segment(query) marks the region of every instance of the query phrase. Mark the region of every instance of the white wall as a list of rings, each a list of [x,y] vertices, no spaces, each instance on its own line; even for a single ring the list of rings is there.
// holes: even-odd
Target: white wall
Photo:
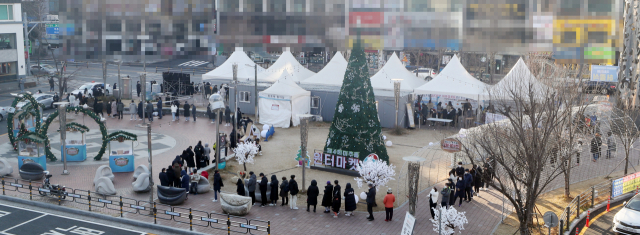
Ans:
[[[20,77],[26,75],[26,66],[24,50],[25,50],[24,43],[24,35],[23,28],[21,22],[16,22],[16,24],[0,24],[0,33],[16,33],[16,44],[17,50],[16,48],[18,59],[17,66],[18,76]]]

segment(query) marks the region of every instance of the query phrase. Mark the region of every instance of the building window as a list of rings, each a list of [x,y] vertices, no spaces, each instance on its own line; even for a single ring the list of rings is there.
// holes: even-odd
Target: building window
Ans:
[[[13,5],[0,5],[0,20],[13,20]]]
[[[320,106],[320,97],[316,96],[312,97],[311,98],[311,108],[313,108],[318,109]]]
[[[240,91],[239,94],[239,102],[250,103],[250,92],[246,91]]]
[[[15,78],[13,77],[17,74],[16,67],[16,62],[10,62],[6,63],[0,63],[0,80],[2,80],[6,78]]]
[[[12,49],[16,49],[16,34],[0,34],[0,50]]]

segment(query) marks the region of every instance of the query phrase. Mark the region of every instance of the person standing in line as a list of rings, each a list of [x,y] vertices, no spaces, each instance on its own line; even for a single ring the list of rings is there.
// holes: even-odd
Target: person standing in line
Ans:
[[[366,198],[367,206],[367,210],[369,214],[370,215],[366,218],[370,221],[373,221],[374,219],[373,213],[372,209],[375,202],[376,190],[373,186],[373,184],[369,183],[368,185],[369,189],[367,193],[366,192],[367,197]]]
[[[441,207],[446,208],[448,208],[450,195],[451,194],[450,183],[446,183],[441,192],[442,196],[441,205]]]
[[[345,201],[345,216],[351,216],[353,211],[357,208],[357,204],[355,200],[355,193],[353,188],[352,188],[350,183],[347,183],[346,186],[344,193]]]
[[[123,105],[122,100],[118,100],[117,105],[118,119],[123,119],[124,103]]]
[[[472,200],[473,195],[472,191],[473,183],[473,176],[470,174],[469,169],[465,169],[465,172],[463,180],[464,182],[465,192],[465,196],[467,200],[467,202],[471,202]]]
[[[227,105],[225,108],[224,114],[225,116],[225,126],[229,126],[231,121],[231,111],[229,106]]]
[[[141,89],[141,84],[139,80],[136,85],[137,96],[140,97]]]
[[[204,148],[201,143],[201,141],[198,141],[198,143],[195,147],[194,150],[196,162],[196,169],[204,168],[205,167]]]
[[[210,161],[210,157],[211,149],[209,146],[208,142],[206,145],[205,143],[205,146],[203,150],[205,161],[205,166],[208,166]]]
[[[186,196],[188,200],[188,196],[190,189],[189,191],[190,182],[190,178],[186,171],[186,169],[182,170],[181,171],[181,188],[184,188],[187,192]]]
[[[342,199],[341,191],[341,187],[339,184],[338,180],[335,180],[334,183],[335,185],[333,189],[332,204],[332,209],[334,213],[334,218],[336,218],[338,217],[341,205],[341,197]]]
[[[163,114],[162,111],[163,106],[162,99],[163,98],[158,98],[157,106],[158,114],[158,119],[162,119]]]
[[[178,120],[179,118],[180,117],[175,114],[177,114],[178,108],[176,104],[177,103],[172,103],[171,107],[172,117],[173,118],[172,121],[174,121]],[[177,118],[178,116],[178,119]]]
[[[456,191],[456,187],[455,189],[456,184],[452,182],[449,182],[449,193],[450,191],[449,198],[448,202],[449,201],[448,205],[450,206],[454,206],[455,205]]]
[[[591,152],[593,156],[593,162],[596,162],[599,158],[601,151],[602,140],[599,133],[596,133],[594,138],[592,139],[590,144],[591,150]]]
[[[395,201],[395,197],[392,193],[392,189],[390,188],[388,188],[387,193],[384,198],[383,201],[384,206],[385,204],[385,213],[386,217],[385,222],[390,222],[392,221],[393,213],[393,205]]]
[[[173,187],[175,182],[175,173],[172,165],[169,165],[167,169],[166,174],[168,181],[168,185],[165,186],[169,187]]]
[[[616,144],[611,132],[610,130],[607,134],[606,142],[607,148],[606,155],[606,159],[610,159],[611,157],[611,152],[615,152],[616,150]]]
[[[173,163],[174,179],[174,187],[180,187],[181,183],[181,179],[182,175],[181,166],[179,163],[175,162]]]
[[[130,120],[137,120],[137,105],[136,105],[134,100],[132,100],[130,105],[129,106],[129,110],[131,117],[130,115]]]
[[[330,208],[332,205],[333,186],[332,185],[330,181],[329,182],[328,180],[326,185],[323,193],[324,193],[321,205],[325,207],[325,209],[324,213],[330,213]]]
[[[474,166],[475,170],[475,174],[472,175],[474,180],[474,190],[477,196],[479,196],[480,190],[482,188],[483,184],[483,174],[484,174],[483,170],[479,167],[475,165]]]
[[[246,196],[245,188],[244,185],[243,180],[239,178],[236,184],[237,185],[237,189],[236,191],[238,195],[242,196]]]
[[[437,207],[438,199],[439,195],[438,191],[436,187],[433,187],[429,194],[429,198],[430,212],[432,216],[432,218],[435,218],[435,211]]]
[[[269,205],[269,206],[273,206],[277,205],[277,201],[279,197],[278,191],[279,185],[276,175],[272,175],[271,178],[270,186],[271,190],[270,198],[271,202]]]
[[[282,177],[282,183],[280,186],[280,195],[282,198],[282,202],[281,206],[288,205],[288,199],[289,189],[289,185],[287,180],[286,177]]]
[[[54,81],[53,77],[50,77],[49,80],[50,90],[48,91],[53,92],[54,90]]]
[[[188,146],[190,147],[183,152],[183,156],[185,160],[189,172],[194,172],[195,164],[194,155],[195,155],[192,150],[192,146]]]
[[[252,199],[252,206],[255,206],[255,198],[256,182],[256,178],[257,178],[253,171],[249,172],[250,176],[249,180],[247,184],[248,192],[249,190],[249,195]]]
[[[266,177],[263,173],[260,173],[259,176],[261,177],[261,181],[259,183],[259,188],[261,192],[261,203],[260,207],[264,207],[267,205],[267,201],[268,199],[266,194],[267,194],[268,181]]]
[[[191,110],[192,108],[191,112],[192,110],[193,121],[196,122],[196,115],[197,117],[196,112],[196,106],[194,102],[194,105],[191,105]]]
[[[465,169],[462,165],[462,162],[458,162],[458,166],[455,168],[456,176],[460,177],[464,175]]]
[[[139,120],[143,120],[143,114],[145,111],[144,101],[142,100],[140,100],[140,103],[139,101],[137,109],[138,115],[138,117],[141,119]]]
[[[312,179],[311,184],[308,188],[307,193],[307,212],[310,212],[310,206],[314,206],[313,211],[315,214],[316,210],[317,202],[317,198],[319,194],[319,189],[317,186],[317,181]]]
[[[213,94],[216,94],[218,92],[218,88],[217,85],[214,85],[212,92],[213,90]]]
[[[290,178],[289,184],[290,188],[291,201],[290,208],[296,210],[298,210],[297,203],[297,195],[299,192],[299,190],[297,182],[295,180],[295,175],[291,175]]]
[[[221,187],[224,187],[224,185],[220,174],[218,170],[215,170],[213,182],[214,195],[214,199],[213,202],[217,202],[217,196],[220,192],[221,191]]]
[[[456,184],[456,191],[455,196],[456,198],[460,198],[459,201],[459,207],[461,206],[462,202],[465,197],[465,184],[461,177],[458,177],[458,180]],[[454,201],[455,203],[455,200]]]
[[[108,101],[106,106],[105,108],[107,113],[107,117],[113,117],[111,116],[112,110],[115,110],[115,106],[112,106],[112,101]],[[77,97],[75,97],[74,102],[75,105],[75,100],[77,100]]]
[[[103,103],[101,102],[97,102],[98,99],[97,98],[94,104],[94,109],[95,113],[100,115],[101,118],[103,118]],[[68,98],[72,97],[74,96],[71,96]]]
[[[185,121],[189,122],[190,110],[190,106],[186,100],[185,103],[183,107],[183,112],[185,119]]]
[[[166,172],[166,168],[162,168],[161,172],[159,174],[159,179],[162,187],[163,186],[169,186],[169,180]]]
[[[152,105],[150,101],[147,101],[146,110],[146,114],[148,117],[148,119],[151,123],[153,120],[153,103]]]

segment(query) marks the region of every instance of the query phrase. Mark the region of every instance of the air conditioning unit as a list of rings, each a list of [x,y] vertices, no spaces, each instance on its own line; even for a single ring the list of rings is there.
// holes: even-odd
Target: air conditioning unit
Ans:
[[[313,117],[311,119],[316,122],[322,122],[323,120],[322,116],[318,115],[313,115]]]

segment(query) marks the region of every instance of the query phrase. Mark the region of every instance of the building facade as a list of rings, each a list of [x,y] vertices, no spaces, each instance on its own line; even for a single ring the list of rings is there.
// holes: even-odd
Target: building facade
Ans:
[[[0,81],[13,80],[26,76],[27,69],[25,63],[24,33],[23,29],[21,7],[20,0],[0,0]]]

